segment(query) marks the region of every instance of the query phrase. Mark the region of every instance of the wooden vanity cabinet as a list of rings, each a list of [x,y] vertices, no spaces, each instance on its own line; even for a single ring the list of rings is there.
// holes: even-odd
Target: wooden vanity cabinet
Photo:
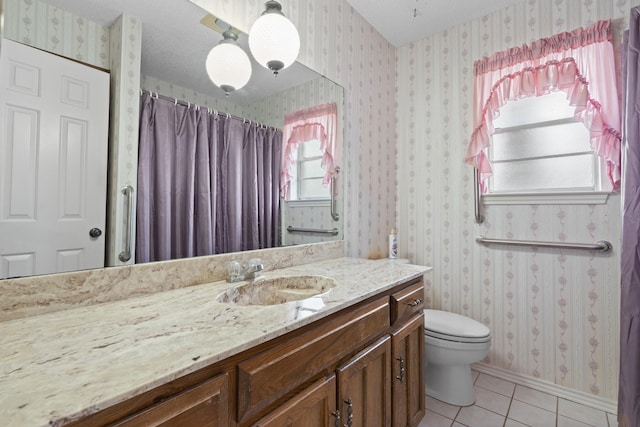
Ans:
[[[422,295],[423,283],[421,278],[399,285],[350,307],[248,350],[77,421],[73,425],[161,426],[264,427],[332,427],[336,426],[365,427],[416,427],[424,414],[424,393],[422,375],[423,336]]]

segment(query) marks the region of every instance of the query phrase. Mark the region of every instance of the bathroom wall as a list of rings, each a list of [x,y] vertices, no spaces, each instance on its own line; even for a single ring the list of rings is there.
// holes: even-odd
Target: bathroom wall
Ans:
[[[551,205],[489,206],[485,208],[486,223],[479,226],[473,222],[472,168],[462,162],[472,129],[473,60],[540,38],[574,29],[602,19],[614,19],[616,46],[627,23],[629,10],[639,0],[528,0],[401,48],[397,51],[398,127],[398,226],[400,253],[417,263],[434,266],[426,281],[426,300],[429,307],[462,313],[488,325],[492,331],[492,348],[486,363],[492,367],[541,384],[550,384],[615,409],[613,402],[617,397],[620,239],[620,196],[612,195],[604,205]],[[528,249],[512,247],[484,247],[474,241],[479,234],[490,237],[590,243],[602,239],[612,241],[614,253],[606,256],[572,250]]]
[[[345,160],[342,174],[345,196],[345,220],[344,225],[346,252],[349,256],[377,258],[387,256],[387,233],[395,226],[396,186],[396,143],[395,120],[396,101],[395,82],[395,49],[343,0],[282,0],[283,11],[297,27],[301,38],[300,62],[344,87],[345,105]],[[263,0],[190,0],[247,33],[253,23],[264,9]]]

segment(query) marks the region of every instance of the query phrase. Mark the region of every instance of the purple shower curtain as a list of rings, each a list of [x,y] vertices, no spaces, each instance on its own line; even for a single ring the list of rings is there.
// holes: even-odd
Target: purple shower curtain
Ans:
[[[136,262],[147,262],[274,247],[280,244],[280,217],[279,180],[282,149],[282,132],[241,119],[210,113],[204,109],[197,109],[145,93],[141,96],[138,174],[136,248]]]
[[[624,93],[623,149],[622,222],[621,278],[620,363],[618,406],[618,420],[620,427],[636,427],[640,425],[640,77],[640,6],[632,9],[626,49]]]

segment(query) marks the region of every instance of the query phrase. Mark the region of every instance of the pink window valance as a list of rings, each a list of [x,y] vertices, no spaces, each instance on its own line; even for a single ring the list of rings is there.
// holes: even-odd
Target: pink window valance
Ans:
[[[286,115],[283,130],[283,158],[280,185],[282,198],[289,199],[290,184],[292,179],[291,168],[294,163],[294,155],[300,143],[312,140],[320,140],[323,155],[321,166],[326,172],[323,178],[323,184],[328,185],[335,173],[335,169],[338,164],[337,153],[337,106],[335,102],[315,106]]]
[[[499,116],[499,110],[506,102],[532,96],[537,96],[560,90],[565,92],[570,105],[575,107],[575,117],[583,123],[589,131],[592,150],[605,161],[609,179],[614,189],[619,187],[620,180],[621,124],[616,83],[615,60],[611,37],[611,21],[599,21],[591,26],[560,34],[483,58],[474,64],[474,128],[464,161],[479,169],[483,190],[486,190],[486,181],[493,171],[484,151],[490,144],[490,138],[494,131],[492,121]]]

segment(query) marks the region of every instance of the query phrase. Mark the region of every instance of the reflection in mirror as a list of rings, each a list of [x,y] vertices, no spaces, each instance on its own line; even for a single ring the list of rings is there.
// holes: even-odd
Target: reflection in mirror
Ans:
[[[209,80],[204,65],[207,54],[223,37],[216,27],[228,26],[187,0],[114,0],[107,2],[100,0],[3,0],[4,37],[104,69],[110,68],[110,28],[123,13],[142,21],[140,88],[171,99],[221,112],[277,128],[282,130],[285,115],[326,103],[335,103],[338,111],[337,143],[338,157],[344,152],[342,135],[343,111],[343,91],[341,87],[298,63],[282,71],[275,79],[271,73],[254,62],[251,80],[245,87],[225,97],[224,92]],[[331,200],[326,197],[281,202],[280,240],[283,245],[289,245],[343,239],[342,219],[343,199],[342,182],[338,178],[336,185],[338,222],[331,217]],[[4,243],[0,247],[2,259],[1,278],[30,275],[29,268],[14,263],[12,270]],[[81,234],[104,246],[111,237],[106,233],[94,238],[84,227]],[[68,262],[56,271],[92,268],[74,262]],[[246,34],[240,34],[239,42],[248,53]],[[125,222],[122,218],[111,217],[112,212],[107,212],[107,222]],[[288,227],[297,230],[311,230],[311,232],[287,232]],[[336,235],[321,231],[337,229]],[[36,275],[54,271],[36,271]],[[6,162],[8,158],[2,157],[0,162]],[[6,240],[0,234],[0,242]],[[88,201],[94,201],[93,194]]]

